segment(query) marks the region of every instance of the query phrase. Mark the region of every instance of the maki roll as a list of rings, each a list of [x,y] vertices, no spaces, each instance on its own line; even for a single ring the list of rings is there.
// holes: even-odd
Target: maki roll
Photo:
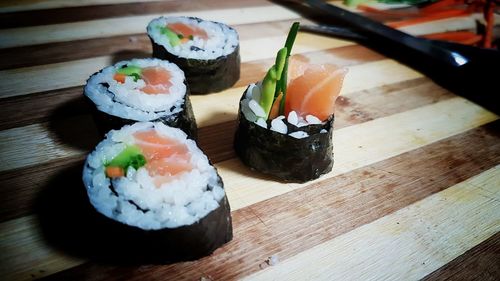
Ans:
[[[240,62],[238,34],[234,29],[222,23],[207,21],[193,17],[160,17],[151,21],[147,27],[147,31],[153,45],[153,57],[170,61],[178,65],[186,74],[187,80],[192,92],[202,94],[220,91],[231,87],[240,77]]]
[[[299,23],[294,23],[290,31],[284,48],[280,49],[277,55],[276,62],[269,70],[263,80],[248,86],[241,99],[238,116],[238,125],[235,138],[235,149],[242,162],[253,169],[273,176],[283,181],[304,182],[317,178],[321,175],[331,171],[333,164],[333,152],[332,135],[334,118],[333,109],[335,101],[339,93],[347,70],[333,65],[311,65],[289,56],[299,27]]]
[[[103,135],[111,129],[118,129],[127,124],[131,124],[138,121],[160,121],[170,126],[180,128],[191,138],[196,139],[197,133],[196,123],[189,97],[189,91],[183,71],[175,64],[157,59],[135,59],[128,61],[122,61],[101,70],[90,77],[84,89],[84,94],[94,104],[95,112],[94,116],[99,129]]]
[[[83,180],[90,202],[105,221],[99,232],[113,233],[125,249],[124,252],[142,260],[167,261],[193,260],[210,254],[216,249],[232,239],[232,224],[229,204],[226,197],[222,181],[215,169],[193,140],[187,138],[186,134],[179,129],[167,126],[160,122],[140,122],[109,132],[106,137],[87,158],[83,170]]]

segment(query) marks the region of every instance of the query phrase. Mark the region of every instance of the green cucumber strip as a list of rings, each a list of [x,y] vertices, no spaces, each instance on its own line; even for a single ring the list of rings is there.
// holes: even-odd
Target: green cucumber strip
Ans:
[[[278,96],[281,91],[281,83],[279,83],[279,79],[281,79],[283,73],[287,54],[287,50],[286,47],[284,47],[278,51],[276,59],[275,66],[277,71],[277,75],[278,81],[277,79],[276,89],[274,94],[275,98]]]
[[[142,69],[141,68],[137,66],[133,66],[131,65],[117,70],[117,73],[124,74],[128,76],[130,76],[134,74],[136,74],[140,75],[142,71]]]
[[[266,121],[272,106],[274,99],[274,94],[276,87],[277,78],[276,73],[276,67],[273,65],[268,71],[262,82],[262,90],[261,97],[259,103],[259,104],[263,109],[266,115]]]
[[[137,82],[140,78],[141,80],[141,76],[139,74],[135,73],[132,74],[128,76],[132,76],[134,80],[134,82]]]
[[[133,146],[128,146],[108,163],[104,165],[107,166],[120,167],[127,171],[127,168],[131,166],[137,169],[145,165],[146,164],[146,160],[138,146],[132,145]]]
[[[138,154],[136,155],[131,157],[129,162],[129,166],[131,166],[136,170],[138,169],[146,164],[146,160],[144,156],[142,154]]]
[[[276,70],[276,74],[279,79],[282,75],[284,69],[286,57],[288,52],[286,47],[284,47],[278,51],[275,64]]]
[[[279,111],[279,115],[284,115],[284,110],[286,98],[287,82],[287,78],[289,59],[293,45],[297,35],[299,29],[300,23],[295,21],[290,29],[285,45],[287,51],[287,55],[285,59],[285,63],[284,65],[283,72],[278,82],[278,86],[283,96],[280,103]]]
[[[290,30],[286,40],[285,47],[286,47],[288,51],[287,53],[287,57],[290,56],[292,49],[292,47],[296,38],[299,29],[300,23],[295,21],[290,29]]]
[[[287,75],[288,65],[289,59],[287,57],[284,68],[285,70],[279,82],[282,94],[283,95],[281,100],[280,102],[279,113],[277,114],[281,115],[284,115],[285,104],[287,85]]]
[[[178,35],[167,27],[162,27],[160,26],[159,28],[161,33],[167,36],[171,45],[175,47],[181,43],[179,38]]]

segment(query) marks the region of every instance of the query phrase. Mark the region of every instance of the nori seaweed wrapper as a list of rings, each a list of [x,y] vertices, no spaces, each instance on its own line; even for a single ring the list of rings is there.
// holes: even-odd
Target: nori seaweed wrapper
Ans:
[[[149,36],[152,43],[153,51],[153,57],[168,61],[173,63],[180,67],[184,72],[189,85],[193,94],[204,94],[222,91],[222,90],[227,89],[234,85],[240,76],[240,61],[239,44],[231,54],[208,60],[189,58],[184,58],[168,52],[164,47],[156,43],[151,36]],[[189,17],[199,22],[203,20],[197,18]]]
[[[152,120],[146,120],[150,122],[161,122],[169,126],[178,128],[182,130],[192,139],[197,140],[197,125],[189,96],[190,91],[188,86],[186,89],[186,94],[184,97],[184,102],[180,112]],[[126,119],[121,117],[115,116],[99,110],[91,99],[87,97],[88,101],[92,104],[93,109],[93,117],[100,134],[103,136],[111,130],[114,129],[119,129],[124,126],[138,122],[137,120]]]
[[[331,116],[327,121],[322,124],[305,126],[300,128],[290,124],[285,120],[284,121],[288,128],[288,133],[296,131],[303,131],[309,134],[309,136],[301,139],[279,133],[262,127],[253,122],[247,120],[241,110],[241,104],[238,116],[238,124],[235,139],[234,146],[236,153],[240,158],[244,164],[257,171],[271,175],[283,181],[298,182],[305,182],[319,177],[323,174],[330,172],[333,166],[333,142],[332,137],[334,116]],[[324,129],[324,133],[319,132]],[[270,127],[270,121],[267,126]],[[240,101],[244,98],[244,94]]]
[[[112,257],[117,259],[122,262],[143,263],[166,263],[195,260],[209,255],[219,247],[232,240],[233,236],[232,227],[232,221],[230,213],[230,207],[226,194],[219,202],[219,206],[198,221],[190,225],[181,226],[176,228],[166,228],[155,230],[145,230],[135,226],[128,225],[123,223],[109,218],[96,211],[97,214],[98,226],[95,231],[101,232],[103,237],[98,238],[109,242],[105,250],[110,252],[101,253],[104,259]],[[222,181],[219,175],[218,182],[222,187]]]

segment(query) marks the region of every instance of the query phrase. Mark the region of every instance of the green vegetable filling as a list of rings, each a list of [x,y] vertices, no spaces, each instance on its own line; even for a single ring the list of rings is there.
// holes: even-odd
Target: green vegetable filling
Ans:
[[[128,66],[117,70],[117,74],[118,73],[133,77],[134,78],[134,82],[137,82],[137,80],[141,79],[141,74],[142,70],[140,67],[136,66]]]
[[[185,38],[182,34],[178,34],[173,31],[169,28],[165,26],[166,27],[159,26],[160,33],[167,36],[169,40],[171,46],[175,47],[176,46],[180,44],[181,44],[181,40]],[[187,39],[192,40],[194,39],[193,35],[189,35],[188,37],[187,35]]]
[[[290,30],[286,40],[285,46],[278,51],[275,63],[268,71],[262,82],[262,90],[261,99],[258,104],[263,108],[267,119],[273,104],[281,92],[283,96],[279,108],[279,113],[280,115],[284,114],[285,96],[286,98],[288,63],[293,44],[297,35],[299,27],[299,22],[294,22]]]
[[[171,46],[175,47],[176,46],[180,44],[181,42],[182,37],[179,37],[179,35],[172,31],[172,30],[165,26],[160,26],[159,29],[161,34],[166,35],[169,40]]]
[[[132,145],[133,146],[128,146],[108,163],[104,165],[106,166],[119,167],[123,168],[126,173],[128,168],[128,167],[132,167],[137,170],[138,169],[146,164],[146,160],[138,146]]]

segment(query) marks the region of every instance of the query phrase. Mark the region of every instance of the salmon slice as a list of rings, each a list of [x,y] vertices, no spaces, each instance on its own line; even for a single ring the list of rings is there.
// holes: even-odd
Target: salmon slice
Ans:
[[[190,160],[189,154],[187,154],[187,147],[180,144],[174,145],[154,145],[142,143],[137,143],[141,150],[147,160],[155,160],[173,156],[174,155],[182,156],[185,160]]]
[[[326,65],[314,65],[307,68],[302,75],[291,81],[287,89],[287,94],[285,104],[285,113],[287,116],[289,112],[296,111],[298,115],[304,117],[310,114],[315,116],[323,121],[327,120],[334,112],[334,104],[340,92],[347,69],[343,68],[338,68],[337,66],[325,64]]]
[[[162,85],[147,85],[142,88],[141,87],[141,91],[147,94],[153,95],[158,94],[168,94],[170,89],[170,87]]]
[[[169,138],[164,136],[159,135],[154,129],[149,130],[139,131],[133,134],[134,138],[137,140],[147,143],[161,145],[172,145],[178,143],[178,141]]]
[[[134,135],[136,144],[141,150],[146,160],[146,164],[145,166],[151,176],[156,178],[158,176],[174,176],[192,170],[193,166],[189,162],[191,157],[190,156],[189,151],[186,145],[175,140],[158,134],[155,129],[135,132]],[[166,179],[162,180],[159,180],[159,184],[155,183],[158,188]]]
[[[184,172],[192,170],[192,165],[188,162],[187,162],[175,158],[171,158],[152,161],[146,164],[146,168],[151,176],[153,176],[153,182],[158,189],[161,185],[170,182],[175,179],[175,176],[180,174]]]
[[[166,26],[174,32],[181,35],[185,38],[187,38],[190,36],[196,36],[201,38],[205,40],[208,39],[208,35],[205,30],[198,27],[189,25],[179,22],[175,23],[170,23]]]
[[[289,58],[288,73],[288,75],[287,80],[288,78],[288,83],[291,81],[304,74],[305,70],[311,65],[307,62],[309,62],[308,58],[304,56],[294,55]]]
[[[163,68],[159,67],[148,67],[141,70],[141,78],[146,82],[146,86],[141,89],[144,93],[149,94],[165,94],[169,92],[170,87],[172,84],[170,81],[171,76],[169,72]]]
[[[193,168],[191,164],[176,157],[170,157],[172,158],[167,158],[155,160],[151,161],[146,164],[146,168],[150,173],[150,175],[154,176],[158,175],[165,176],[174,176],[184,172],[189,171]]]
[[[134,136],[136,140],[136,143],[140,148],[146,159],[150,161],[151,160],[165,158],[170,157],[174,155],[184,156],[188,161],[188,149],[186,145],[178,142],[176,140],[161,136],[154,130],[148,130],[146,131],[140,131],[135,133]]]

